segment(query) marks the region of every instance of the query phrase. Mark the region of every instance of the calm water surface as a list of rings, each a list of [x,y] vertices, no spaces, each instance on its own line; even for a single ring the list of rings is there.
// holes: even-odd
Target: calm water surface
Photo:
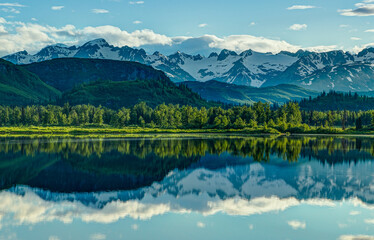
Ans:
[[[50,240],[77,239],[101,240],[106,239],[293,239],[337,239],[341,240],[374,239],[374,138],[342,137],[230,137],[214,139],[196,139],[192,138],[176,139],[89,139],[67,138],[0,138],[0,239]]]

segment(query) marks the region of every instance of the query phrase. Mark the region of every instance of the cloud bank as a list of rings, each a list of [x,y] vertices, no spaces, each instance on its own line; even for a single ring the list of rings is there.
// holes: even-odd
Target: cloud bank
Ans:
[[[28,23],[16,21],[8,21],[0,17],[0,55],[2,56],[20,51],[26,50],[31,53],[35,53],[44,47],[55,44],[60,43],[68,45],[80,45],[88,41],[98,38],[104,38],[111,44],[119,47],[126,46],[138,48],[142,48],[151,53],[155,51],[159,51],[166,54],[170,54],[179,50],[187,53],[194,54],[199,53],[206,54],[223,49],[235,51],[239,53],[246,50],[251,49],[258,52],[268,52],[277,53],[281,51],[297,52],[302,46],[292,44],[282,40],[268,38],[249,35],[233,35],[221,37],[207,34],[199,37],[183,36],[168,36],[154,32],[153,30],[147,29],[137,30],[130,32],[115,26],[110,25],[98,26],[89,26],[82,28],[78,28],[73,25],[67,25],[60,27],[39,24],[34,21]],[[315,46],[308,48],[302,48],[315,51],[331,50],[333,46]],[[295,24],[289,28],[295,30],[302,30],[308,27],[306,24]],[[97,13],[106,13],[106,9],[93,9],[92,12]],[[133,24],[140,24],[142,21],[134,21]],[[201,24],[200,28],[207,25]]]

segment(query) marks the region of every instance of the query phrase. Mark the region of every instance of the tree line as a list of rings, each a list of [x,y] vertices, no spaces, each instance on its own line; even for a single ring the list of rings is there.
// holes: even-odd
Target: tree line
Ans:
[[[162,104],[152,108],[145,103],[141,102],[129,108],[122,108],[118,110],[114,110],[100,106],[96,107],[92,105],[82,105],[70,106],[68,103],[63,106],[48,105],[46,106],[32,106],[20,107],[0,106],[0,126],[79,126],[91,124],[96,125],[108,125],[119,128],[131,126],[136,126],[154,128],[187,129],[232,129],[254,128],[258,126],[271,127],[276,128],[282,131],[292,127],[302,127],[306,128],[310,126],[325,127],[330,127],[337,126],[344,128],[355,126],[359,129],[374,123],[373,111],[328,111],[300,110],[298,103],[292,102],[287,103],[281,106],[272,106],[268,103],[258,102],[250,106],[245,105],[241,106],[231,106],[226,109],[221,107],[201,108],[189,106],[171,105]]]

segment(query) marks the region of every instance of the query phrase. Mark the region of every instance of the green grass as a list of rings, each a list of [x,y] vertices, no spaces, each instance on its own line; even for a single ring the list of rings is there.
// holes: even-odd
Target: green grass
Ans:
[[[253,134],[280,134],[277,130],[270,128],[266,129],[262,127],[256,128],[234,129],[172,129],[150,128],[133,127],[119,128],[115,128],[107,126],[103,127],[58,127],[54,126],[50,127],[37,127],[31,126],[29,127],[0,127],[0,136],[15,135],[23,135],[27,136],[32,135],[77,135],[96,136],[94,135],[103,136],[123,136],[125,135],[129,137],[133,136],[137,136],[147,134],[157,135],[158,134],[174,134],[178,135],[183,134]]]
[[[172,129],[150,128],[133,127],[115,128],[108,126],[89,126],[75,127],[53,126],[40,127],[30,126],[28,127],[0,127],[0,136],[36,136],[40,135],[63,136],[108,137],[142,137],[146,136],[151,137],[158,137],[162,136],[173,137],[179,137],[184,136],[193,137],[212,135],[210,136],[229,135],[248,135],[267,134],[271,135],[290,134],[316,134],[347,135],[369,135],[374,134],[374,129],[370,128],[365,128],[361,130],[355,130],[354,128],[350,128],[343,131],[341,128],[334,127],[328,128],[313,127],[305,130],[301,128],[290,128],[284,132],[276,128],[264,127],[260,126],[255,128],[233,129]]]

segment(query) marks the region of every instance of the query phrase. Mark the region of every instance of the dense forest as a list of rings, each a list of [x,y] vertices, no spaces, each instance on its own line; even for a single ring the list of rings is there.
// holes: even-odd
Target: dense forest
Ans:
[[[332,110],[337,111],[335,110],[365,111],[374,109],[374,98],[356,93],[352,93],[350,92],[346,93],[333,91],[327,92],[329,93],[323,92],[315,98],[310,97],[306,99],[301,100],[299,104],[301,109],[305,110],[326,111]]]
[[[161,104],[152,108],[142,101],[130,108],[122,108],[118,110],[114,110],[102,107],[95,107],[91,105],[81,105],[71,106],[67,103],[63,107],[54,105],[42,106],[12,107],[6,106],[0,106],[0,126],[65,126],[108,125],[119,128],[134,126],[153,128],[176,129],[235,129],[254,128],[258,126],[268,127],[276,129],[282,132],[290,128],[296,128],[307,129],[311,126],[322,127],[342,127],[343,130],[349,127],[356,127],[356,129],[361,129],[365,126],[371,126],[373,122],[373,117],[374,111],[359,111],[355,112],[346,110],[340,111],[310,111],[300,110],[298,103],[290,102],[281,106],[272,106],[268,103],[257,102],[251,106],[235,106],[225,109],[221,107],[199,108],[186,105],[184,106],[168,104],[170,105]]]

